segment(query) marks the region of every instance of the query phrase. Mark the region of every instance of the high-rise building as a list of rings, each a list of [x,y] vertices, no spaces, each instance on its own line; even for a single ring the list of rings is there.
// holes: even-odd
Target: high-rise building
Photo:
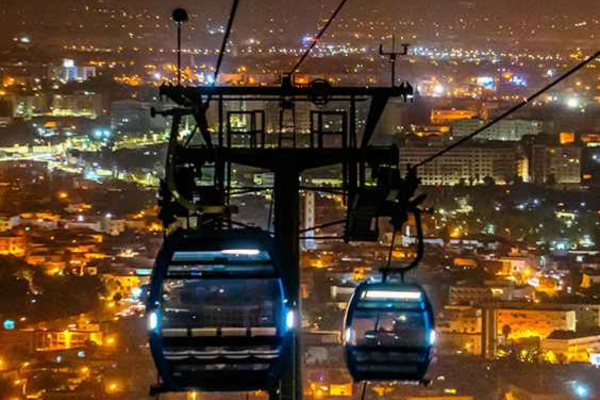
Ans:
[[[534,120],[511,119],[513,120],[504,120],[485,130],[474,139],[478,140],[519,141],[526,135],[536,135],[542,132],[542,122]],[[471,119],[460,119],[451,122],[452,134],[453,138],[460,138],[466,136],[485,125],[485,121],[475,118]]]
[[[13,116],[19,118],[29,118],[46,113],[48,109],[48,100],[47,96],[38,93],[34,95],[16,95],[12,97],[13,107]]]
[[[538,184],[545,184],[551,186],[557,184],[562,185],[577,184],[581,184],[581,158],[582,148],[576,145],[563,145],[535,144],[532,148],[530,167],[532,182]]]
[[[96,76],[96,67],[91,65],[78,66],[74,59],[63,59],[62,65],[53,65],[50,67],[49,74],[51,79],[57,80],[67,83],[65,82],[77,81],[82,82]]]
[[[52,115],[59,116],[63,116],[86,117],[94,119],[102,115],[102,99],[100,94],[88,92],[81,93],[64,95],[53,95],[51,109]]]
[[[459,147],[430,163],[424,165],[418,170],[423,184],[432,186],[443,185],[453,186],[463,183],[469,185],[481,184],[490,177],[498,184],[506,184],[517,177],[519,160],[517,147],[511,144],[495,143],[477,146]],[[416,165],[441,150],[443,147],[433,146],[410,146],[401,148],[400,157],[400,166]]]

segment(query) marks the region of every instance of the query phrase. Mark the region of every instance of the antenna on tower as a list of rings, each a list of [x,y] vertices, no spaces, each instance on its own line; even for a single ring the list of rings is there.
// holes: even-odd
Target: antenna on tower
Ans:
[[[181,84],[181,30],[184,23],[188,21],[188,14],[186,10],[182,8],[176,8],[172,13],[172,17],[177,27],[177,83],[179,87]]]
[[[390,52],[384,52],[383,48],[383,44],[380,44],[379,51],[380,55],[389,57],[389,61],[391,64],[391,83],[392,87],[396,87],[396,61],[398,56],[404,56],[408,54],[409,44],[405,43],[401,44],[402,48],[402,52],[397,52],[396,49],[395,38],[395,34],[392,37],[392,48]]]

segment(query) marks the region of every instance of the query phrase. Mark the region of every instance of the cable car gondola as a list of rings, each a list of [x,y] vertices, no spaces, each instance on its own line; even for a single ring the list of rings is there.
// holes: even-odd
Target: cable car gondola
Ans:
[[[417,284],[379,283],[370,283],[364,282],[357,287],[349,303],[344,324],[344,341],[346,362],[349,370],[355,381],[407,381],[424,382],[424,377],[432,358],[435,339],[434,320],[432,307],[423,289]]]
[[[433,309],[421,285],[404,283],[404,277],[407,272],[417,267],[424,254],[424,242],[419,208],[413,207],[418,239],[417,257],[410,265],[392,270],[390,266],[393,246],[396,235],[394,230],[387,267],[383,269],[381,283],[363,282],[355,290],[347,308],[344,324],[343,341],[347,366],[355,381],[400,381],[426,383],[425,375],[433,356],[433,348],[436,336]],[[392,271],[400,275],[400,281],[388,281],[388,276]],[[399,221],[407,221],[406,216]]]
[[[235,391],[268,390],[277,384],[289,353],[294,319],[293,311],[288,309],[279,269],[274,261],[272,239],[263,230],[249,228],[191,233],[180,230],[167,236],[156,260],[150,286],[147,309],[150,349],[160,377],[160,384],[153,389],[153,393],[196,390],[201,391]]]

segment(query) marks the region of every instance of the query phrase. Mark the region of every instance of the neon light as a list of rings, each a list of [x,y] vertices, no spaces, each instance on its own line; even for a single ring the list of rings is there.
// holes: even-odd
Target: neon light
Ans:
[[[370,291],[366,291],[363,296],[365,299],[384,300],[420,300],[422,295],[421,292],[411,291],[397,291],[389,290],[383,291],[374,290]]]

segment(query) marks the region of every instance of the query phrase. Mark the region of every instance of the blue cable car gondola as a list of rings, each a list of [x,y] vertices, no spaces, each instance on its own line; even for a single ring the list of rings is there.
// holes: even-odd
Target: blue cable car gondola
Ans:
[[[417,267],[424,254],[424,244],[420,210],[415,207],[412,211],[415,218],[418,240],[417,256],[411,264],[405,267],[391,268],[391,257],[396,234],[394,230],[387,267],[382,270],[382,281],[377,283],[363,282],[355,290],[347,308],[344,324],[343,341],[347,366],[355,381],[405,381],[427,383],[425,375],[433,357],[433,348],[436,336],[433,309],[422,286],[404,283],[404,277],[407,272]],[[400,275],[400,282],[391,282],[386,279],[392,271]]]
[[[355,291],[349,303],[344,324],[344,341],[346,362],[349,370],[355,381],[409,381],[424,382],[424,377],[432,358],[435,339],[434,320],[432,307],[424,291],[420,286],[412,284],[382,283],[362,283]]]
[[[160,384],[152,390],[153,393],[194,390],[203,391],[242,391],[271,389],[277,384],[290,351],[294,314],[288,309],[279,269],[274,261],[272,239],[260,229],[240,229],[206,233],[177,231],[166,238],[155,263],[147,304],[150,349],[160,377]]]

